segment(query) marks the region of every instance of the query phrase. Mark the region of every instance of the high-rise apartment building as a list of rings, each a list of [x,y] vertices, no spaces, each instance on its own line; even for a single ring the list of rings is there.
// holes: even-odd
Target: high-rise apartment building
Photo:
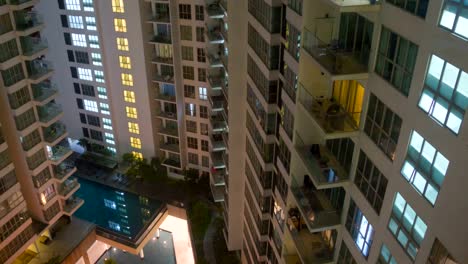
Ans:
[[[0,263],[11,263],[26,251],[39,237],[49,233],[49,231],[63,215],[70,217],[84,202],[71,196],[79,187],[79,183],[69,177],[77,170],[66,162],[66,158],[72,154],[67,138],[68,133],[65,126],[61,121],[63,114],[62,107],[56,103],[58,88],[49,80],[54,72],[52,64],[43,58],[49,47],[41,36],[44,25],[42,18],[34,9],[35,1],[10,1],[0,1],[0,71],[1,75],[0,106]]]
[[[466,129],[463,123],[467,97],[467,5],[450,1],[304,1],[298,0],[280,1],[246,0],[227,2],[228,37],[230,42],[229,72],[230,92],[234,89],[244,102],[234,106],[230,103],[230,112],[245,116],[245,139],[229,143],[229,179],[244,178],[244,190],[239,193],[226,192],[226,235],[230,249],[242,250],[242,263],[465,263],[468,259],[465,245],[468,229],[465,224],[468,204],[462,197],[468,183],[463,172],[466,161]],[[235,157],[230,148],[241,146],[245,141],[245,152]],[[232,218],[243,222],[242,229],[231,229]],[[241,210],[230,208],[232,198],[243,204]],[[241,236],[241,243],[230,243]]]

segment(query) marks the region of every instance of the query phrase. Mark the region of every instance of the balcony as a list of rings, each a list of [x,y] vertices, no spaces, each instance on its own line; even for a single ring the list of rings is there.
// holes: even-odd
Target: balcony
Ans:
[[[161,34],[159,35],[153,35],[153,36],[150,40],[151,43],[157,43],[168,44],[172,44],[172,39],[170,35]]]
[[[180,151],[179,144],[167,143],[168,142],[164,143],[164,142],[160,144],[160,149],[164,151],[167,151],[175,153],[180,153]]]
[[[222,186],[216,186],[212,184],[210,184],[210,186],[213,197],[214,202],[223,202],[224,200],[224,187]]]
[[[173,63],[173,57],[162,57],[156,54],[153,54],[151,62],[154,63],[167,64],[172,65]]]
[[[220,56],[218,55],[208,54],[208,56],[207,56],[209,64],[211,68],[218,68],[223,67],[222,61]]]
[[[306,174],[304,182],[304,185],[300,186],[294,179],[291,188],[292,193],[296,201],[299,210],[305,220],[307,226],[311,232],[321,231],[339,226],[341,217],[341,211],[335,208],[325,192],[315,188]]]
[[[206,33],[208,40],[210,44],[220,44],[224,43],[224,39],[222,33],[221,35],[221,30],[219,26],[212,27],[210,28],[207,24],[206,26]]]
[[[213,152],[217,152],[226,150],[226,145],[223,139],[223,136],[218,134],[213,134],[210,138],[211,145],[212,149]]]
[[[53,102],[49,102],[49,103],[43,106],[38,106],[37,108],[40,122],[46,124],[57,117],[61,114],[63,113],[61,106]]]
[[[220,0],[220,6],[224,11],[226,14],[228,11],[228,4],[227,2],[229,1],[225,0]]]
[[[64,159],[72,154],[72,150],[68,147],[60,145],[56,145],[56,146],[51,147],[51,151],[49,153],[49,161],[50,159],[53,163],[58,164]]]
[[[84,200],[77,197],[70,197],[69,199],[65,200],[65,205],[64,203],[63,208],[66,214],[70,216],[79,208],[84,204]]]
[[[168,111],[158,111],[156,114],[157,117],[163,119],[177,120],[177,113]]]
[[[162,165],[173,168],[180,169],[181,169],[181,165],[180,160],[172,158],[166,158],[162,163]]]
[[[169,11],[165,11],[167,12],[160,12],[151,16],[148,20],[148,22],[155,23],[165,23],[170,24],[170,16]]]
[[[45,141],[48,143],[52,143],[56,141],[61,137],[66,134],[66,126],[63,124],[59,122],[57,122],[48,127],[43,129],[43,133]]]
[[[211,106],[211,110],[212,112],[216,112],[223,111],[225,103],[226,103],[225,100],[224,96],[218,91],[219,92],[214,91],[216,92],[211,92],[211,94],[208,98]]]
[[[227,73],[228,67],[228,56],[226,55],[222,55],[221,58],[222,64],[224,68],[226,71]]]
[[[372,12],[379,11],[380,9],[380,2],[382,1],[370,0],[329,0],[329,2],[330,2],[336,6],[339,7],[341,12],[357,11],[362,12]]]
[[[15,16],[16,28],[17,31],[26,31],[33,28],[43,25],[43,18],[37,13],[36,12],[23,10],[24,11],[21,11],[15,12]]]
[[[171,102],[175,102],[176,100],[175,90],[173,85],[167,84],[159,84],[158,82],[158,86],[155,93],[155,99],[158,100]]]
[[[211,129],[213,133],[220,133],[225,132],[228,130],[228,126],[227,123],[221,115],[217,114],[216,116],[212,116],[210,120]]]
[[[39,103],[43,103],[49,100],[50,99],[54,98],[54,96],[58,94],[58,90],[57,89],[54,85],[49,82],[42,82],[38,84],[31,84],[32,88],[34,101],[38,102]]]
[[[333,245],[328,245],[324,238],[324,232],[311,233],[304,225],[304,223],[300,216],[296,215],[290,215],[287,220],[287,230],[288,230],[296,248],[299,256],[303,263],[315,263],[319,264],[326,263],[333,263]]]
[[[40,59],[36,59],[31,61],[26,61],[26,66],[28,74],[29,79],[35,81],[39,80],[40,79],[53,72],[53,67],[51,62],[44,60]]]
[[[224,11],[221,7],[219,3],[215,3],[218,1],[214,1],[214,3],[207,3],[205,8],[209,17],[213,19],[219,19],[224,17]]]
[[[40,38],[41,37],[37,37],[25,36],[27,37],[22,37],[20,38],[21,48],[24,56],[30,57],[42,51],[46,50],[48,46],[46,41],[45,40]]]
[[[174,77],[173,73],[155,73],[153,76],[153,82],[157,82],[166,83],[174,84]]]
[[[167,125],[165,126],[161,126],[159,130],[159,134],[160,134],[173,137],[177,137],[179,136],[178,127],[176,126],[171,126]]]
[[[65,160],[65,161],[56,166],[54,166],[54,178],[58,180],[59,182],[63,182],[65,180],[74,173],[75,173],[77,169],[76,168],[75,166],[70,164]]]
[[[302,46],[306,52],[332,76],[342,75],[368,74],[368,64],[369,58],[371,51],[369,46],[368,50],[364,48],[360,51],[351,50],[343,48],[339,43],[340,41],[336,39],[331,39],[327,41],[322,41],[313,33],[306,28],[303,31],[304,40]]]
[[[347,137],[352,136],[357,134],[359,128],[358,124],[360,117],[360,112],[351,113],[346,111],[341,104],[337,102],[334,98],[325,98],[322,96],[315,97],[308,92],[305,87],[299,84],[299,92],[298,97],[301,104],[307,113],[319,127],[324,135],[331,138]],[[362,100],[360,104],[362,107]]]
[[[77,179],[75,178],[72,178],[68,179],[59,186],[59,195],[65,198],[68,198],[73,193],[77,190],[79,189],[80,185]]]
[[[211,154],[212,168],[218,170],[226,168],[226,165],[223,158],[223,154],[220,152],[211,152]]]
[[[216,186],[224,186],[225,184],[225,180],[226,170],[224,169],[217,170],[213,168],[210,174],[212,179],[213,184]]]
[[[225,78],[224,75],[218,74],[220,75],[212,75],[210,74],[208,78],[208,81],[210,85],[212,91],[217,90],[221,90],[222,88],[223,83],[225,82]]]

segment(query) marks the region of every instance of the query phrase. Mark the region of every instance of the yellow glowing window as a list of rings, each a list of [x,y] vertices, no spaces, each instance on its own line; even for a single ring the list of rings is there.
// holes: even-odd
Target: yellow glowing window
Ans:
[[[128,128],[130,133],[139,134],[139,125],[137,123],[129,122],[128,123]]]
[[[127,105],[126,110],[127,117],[131,118],[135,118],[135,120],[138,116],[137,111],[137,109],[133,107],[128,107]]]
[[[139,138],[131,137],[130,138],[130,142],[132,147],[134,148],[141,149],[141,140]]]
[[[131,74],[127,74],[123,73],[121,74],[122,84],[128,86],[133,86],[133,76]]]
[[[118,13],[124,13],[124,7],[123,0],[112,0],[112,8],[113,12]]]
[[[141,159],[139,160],[143,159],[143,157],[142,153],[138,152],[132,151],[132,153],[136,159]]]
[[[132,91],[124,90],[124,99],[126,102],[135,103],[135,93]]]
[[[118,32],[127,32],[126,20],[125,19],[121,19],[115,18],[114,21],[115,31]]]
[[[118,50],[128,51],[129,49],[128,43],[128,39],[126,38],[118,38],[116,40],[117,42],[117,46]]]
[[[130,57],[126,56],[119,56],[119,59],[120,67],[126,69],[131,69],[131,62]]]

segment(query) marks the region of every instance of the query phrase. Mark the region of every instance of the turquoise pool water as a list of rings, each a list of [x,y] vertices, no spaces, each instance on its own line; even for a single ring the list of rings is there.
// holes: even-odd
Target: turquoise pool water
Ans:
[[[75,212],[74,216],[78,217],[93,223],[99,227],[108,231],[114,235],[120,236],[126,239],[133,240],[138,239],[138,235],[146,228],[147,224],[153,220],[156,214],[164,204],[163,202],[123,191],[84,179],[77,178],[81,186],[75,195],[85,201],[83,205]]]

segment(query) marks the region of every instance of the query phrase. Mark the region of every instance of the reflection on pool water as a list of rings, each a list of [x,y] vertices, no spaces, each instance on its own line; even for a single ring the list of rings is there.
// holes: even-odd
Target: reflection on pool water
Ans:
[[[121,236],[127,239],[133,240],[138,239],[138,235],[146,228],[147,224],[153,220],[156,214],[164,204],[160,201],[123,191],[84,179],[77,178],[81,186],[75,195],[85,201],[83,205],[75,212],[75,216],[91,222],[115,235]]]

